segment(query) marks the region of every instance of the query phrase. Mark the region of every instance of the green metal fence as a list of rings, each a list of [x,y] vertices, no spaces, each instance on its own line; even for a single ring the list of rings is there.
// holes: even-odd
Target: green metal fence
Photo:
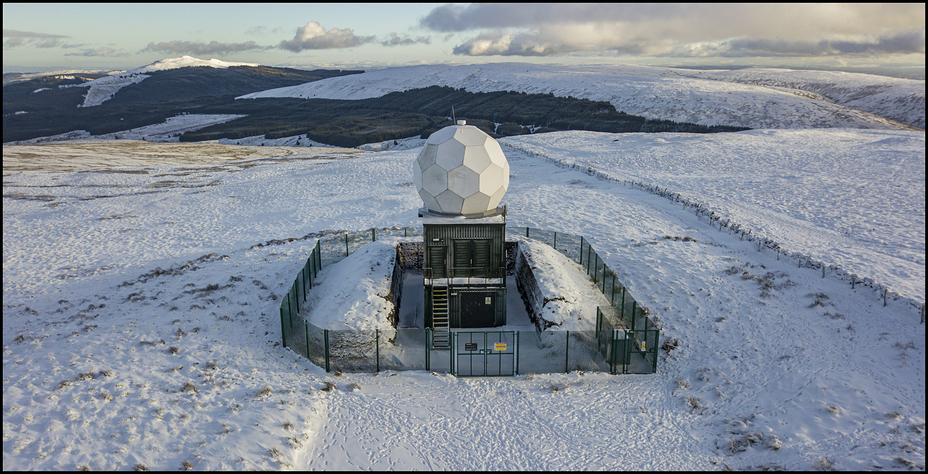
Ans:
[[[660,329],[626,289],[584,237],[570,234],[525,227],[507,227],[508,236],[519,235],[547,243],[581,265],[594,283],[610,303],[608,307],[597,307],[596,331],[514,331],[516,348],[513,353],[516,373],[545,373],[578,370],[617,373],[655,373],[657,368],[657,352]],[[317,327],[305,320],[299,313],[323,265],[337,262],[368,243],[384,237],[412,237],[421,235],[421,229],[404,227],[379,229],[335,235],[318,241],[281,303],[280,310],[283,345],[329,371],[358,372],[378,372],[384,370],[431,370],[455,373],[455,351],[437,350],[431,347],[431,329],[403,328],[387,330],[330,330]]]

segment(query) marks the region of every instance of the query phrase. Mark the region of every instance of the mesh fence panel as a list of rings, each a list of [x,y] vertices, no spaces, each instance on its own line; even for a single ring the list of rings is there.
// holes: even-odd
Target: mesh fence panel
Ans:
[[[637,306],[634,299],[631,295],[626,292],[625,294],[624,303],[622,310],[622,319],[627,328],[632,329],[634,323],[633,319],[634,311]]]
[[[380,331],[380,343],[379,352],[380,358],[379,367],[381,371],[388,370],[426,370],[427,333],[426,329],[414,329],[400,328],[400,329]]]
[[[567,333],[563,331],[518,331],[518,351],[519,355],[518,366],[518,373],[523,374],[554,373],[562,373],[566,371],[567,363]]]
[[[620,283],[616,277],[613,282],[611,296],[611,304],[618,309],[619,309],[616,314],[618,319],[622,318],[620,309],[624,296],[624,287],[621,282]]]
[[[373,233],[370,231],[365,231],[363,232],[352,232],[347,234],[347,248],[348,246],[347,254],[350,255],[365,245],[373,241]]]
[[[581,237],[571,234],[558,232],[556,236],[557,244],[556,249],[576,262],[579,262],[580,258],[580,247]]]
[[[328,330],[329,363],[331,371],[354,372],[377,372],[377,330]]]
[[[569,331],[568,335],[567,360],[567,371],[581,370],[584,371],[599,371],[608,372],[610,368],[608,361],[598,350],[597,337],[597,331]]]
[[[506,230],[506,237],[521,236],[525,236],[527,228],[525,227],[511,226],[507,225],[505,230]]]
[[[305,333],[306,343],[305,352],[308,359],[315,365],[322,368],[326,368],[325,335],[325,331],[307,322],[305,328]],[[299,353],[301,351],[294,349]]]
[[[306,347],[306,335],[307,323],[302,317],[294,316],[292,320],[287,340],[287,346],[293,351],[301,355],[307,356]]]
[[[285,332],[284,337],[284,346],[293,348],[293,336],[296,331],[295,326],[300,319],[296,313],[296,308],[293,307],[291,303],[293,298],[290,292],[285,296],[281,306],[281,311],[284,317]]]
[[[530,228],[528,232],[530,238],[540,241],[552,247],[556,246],[555,245],[554,238],[555,232],[540,229]]]
[[[605,270],[606,268],[604,263],[597,253],[595,255],[595,259],[593,276],[593,280],[601,292],[605,293],[602,285],[605,274]]]
[[[320,241],[321,259],[323,263],[329,263],[341,260],[346,256],[347,248],[345,240],[346,233],[331,238]]]

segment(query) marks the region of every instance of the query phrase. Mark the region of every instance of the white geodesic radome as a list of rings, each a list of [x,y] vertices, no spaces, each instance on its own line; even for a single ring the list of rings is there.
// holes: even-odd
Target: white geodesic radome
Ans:
[[[508,188],[510,167],[497,141],[476,127],[458,121],[458,125],[449,126],[437,131],[429,136],[414,165],[414,181],[419,194],[426,207],[431,211],[447,214],[478,214],[497,209]]]

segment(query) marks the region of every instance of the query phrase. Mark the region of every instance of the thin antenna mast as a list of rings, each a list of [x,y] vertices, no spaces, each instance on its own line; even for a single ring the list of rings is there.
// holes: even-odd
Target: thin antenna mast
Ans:
[[[453,124],[457,124],[454,111],[454,107],[452,105],[452,120]]]

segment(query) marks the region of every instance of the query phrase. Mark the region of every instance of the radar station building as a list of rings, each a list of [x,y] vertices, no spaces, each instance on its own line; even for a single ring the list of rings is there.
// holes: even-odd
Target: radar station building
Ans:
[[[423,220],[424,252],[423,274],[425,297],[425,325],[433,329],[433,348],[448,348],[450,343],[449,328],[479,328],[506,325],[505,207],[498,207],[508,187],[510,167],[497,140],[460,119],[456,125],[446,127],[430,135],[414,163],[414,182],[425,206],[418,211]]]

